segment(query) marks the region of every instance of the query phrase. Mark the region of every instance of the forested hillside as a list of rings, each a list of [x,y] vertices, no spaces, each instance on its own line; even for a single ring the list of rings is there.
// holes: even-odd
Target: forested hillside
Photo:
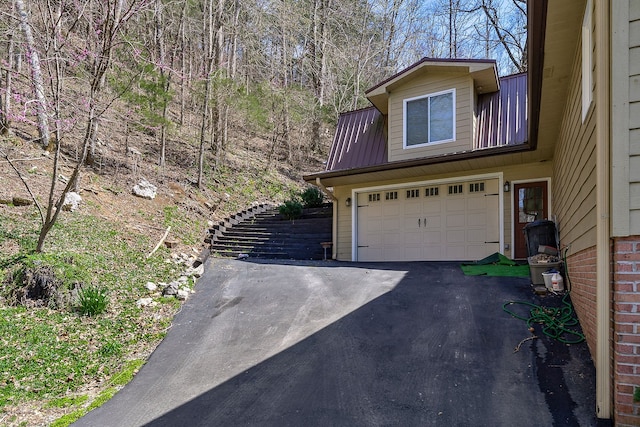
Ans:
[[[526,70],[526,1],[515,0],[0,0],[0,425],[44,425],[66,415],[57,425],[65,425],[115,392],[141,364],[163,336],[180,304],[147,284],[176,281],[201,250],[208,225],[256,203],[280,203],[302,187],[302,173],[322,170],[339,112],[368,106],[364,91],[423,57],[496,58],[501,75]],[[155,199],[135,197],[131,188],[145,180],[158,189]],[[67,192],[81,196],[78,207],[64,208]],[[91,306],[91,294],[105,306]],[[164,238],[172,244],[153,249]],[[193,275],[189,271],[187,287],[193,287]]]

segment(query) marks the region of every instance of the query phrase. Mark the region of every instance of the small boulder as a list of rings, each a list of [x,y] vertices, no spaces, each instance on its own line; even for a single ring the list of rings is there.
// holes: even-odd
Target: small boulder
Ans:
[[[145,288],[150,291],[152,292],[156,290],[158,287],[155,283],[151,282],[147,282],[145,285]]]
[[[163,295],[167,296],[171,296],[176,295],[178,291],[181,284],[176,281],[172,281],[174,282],[169,283],[167,287],[165,287],[163,291]]]
[[[77,193],[75,192],[70,192],[65,195],[65,199],[62,208],[65,211],[75,211],[78,207],[80,203],[82,200],[81,196]]]
[[[186,289],[182,288],[184,289],[179,289],[176,294],[176,298],[183,301],[187,299],[189,295],[190,291],[187,289]]]
[[[196,278],[200,278],[204,273],[204,264],[201,264],[197,267],[193,268],[192,272],[191,270],[190,273],[191,275]]]
[[[151,200],[155,198],[157,193],[157,187],[147,181],[147,180],[143,179],[138,184],[133,187],[133,194],[140,197]]]
[[[149,297],[145,298],[142,298],[137,301],[136,304],[138,308],[146,307],[147,306],[152,305],[153,301],[153,299]]]

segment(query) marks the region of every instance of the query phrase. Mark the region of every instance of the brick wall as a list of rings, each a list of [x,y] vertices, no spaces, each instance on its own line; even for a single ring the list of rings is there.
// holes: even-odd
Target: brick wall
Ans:
[[[596,313],[596,248],[592,247],[567,257],[567,262],[565,268],[565,276],[568,272],[567,288],[570,284],[571,300],[586,338],[591,355],[595,363],[596,347],[597,342]]]
[[[640,236],[614,239],[612,256],[613,272],[613,351],[614,419],[617,426],[640,426],[640,402],[634,402],[634,392],[640,385]]]

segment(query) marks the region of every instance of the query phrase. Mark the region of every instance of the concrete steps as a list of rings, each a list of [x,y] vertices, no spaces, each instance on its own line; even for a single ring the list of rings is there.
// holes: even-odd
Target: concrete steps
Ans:
[[[282,218],[279,213],[277,207],[265,207],[249,214],[234,218],[234,223],[229,222],[215,226],[210,231],[210,248],[212,255],[220,257],[237,257],[244,253],[250,257],[273,259],[297,259],[304,260],[324,258],[324,251],[320,242],[330,242],[332,238],[332,207],[330,203],[318,208],[311,208],[305,209],[301,218],[294,220],[287,220]],[[329,248],[327,254],[331,253]]]

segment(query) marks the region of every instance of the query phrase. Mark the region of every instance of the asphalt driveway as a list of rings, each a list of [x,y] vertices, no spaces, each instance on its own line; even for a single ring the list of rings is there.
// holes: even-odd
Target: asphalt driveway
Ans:
[[[76,422],[76,426],[432,426],[595,426],[595,371],[585,343],[566,345],[544,336],[523,342],[518,353],[513,349],[530,334],[525,323],[503,312],[502,304],[512,300],[557,305],[560,298],[535,296],[527,278],[464,277],[457,263],[416,263],[358,264],[334,262],[303,262],[245,261],[210,259],[191,299],[184,305],[168,335],[132,382],[107,403]]]

